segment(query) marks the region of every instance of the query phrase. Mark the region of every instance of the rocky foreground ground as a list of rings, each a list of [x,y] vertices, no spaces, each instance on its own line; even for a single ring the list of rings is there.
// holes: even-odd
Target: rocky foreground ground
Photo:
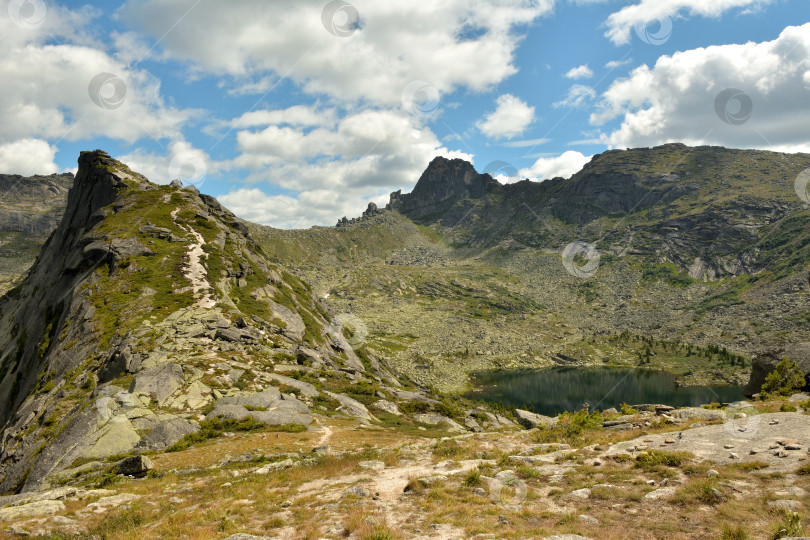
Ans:
[[[801,537],[801,524],[810,514],[810,415],[802,411],[809,396],[800,393],[788,400],[737,404],[721,409],[693,408],[639,412],[594,425],[579,423],[570,415],[533,429],[514,427],[459,435],[426,428],[402,429],[339,416],[318,416],[307,431],[296,433],[262,430],[230,434],[178,451],[86,463],[67,473],[48,490],[0,497],[0,529],[3,536],[39,536],[47,538],[185,538],[246,540],[252,538],[346,538],[369,539],[404,538],[568,538],[620,539],[766,538]]]

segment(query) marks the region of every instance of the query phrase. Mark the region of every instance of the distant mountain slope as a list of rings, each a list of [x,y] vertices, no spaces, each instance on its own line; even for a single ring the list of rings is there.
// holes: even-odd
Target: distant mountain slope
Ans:
[[[507,240],[529,248],[559,248],[576,239],[594,244],[601,252],[616,254],[632,252],[658,263],[670,262],[697,279],[759,273],[764,270],[780,272],[796,271],[810,256],[810,213],[793,188],[796,177],[810,166],[810,155],[705,147],[690,148],[676,143],[649,149],[611,151],[598,155],[570,180],[555,179],[539,183],[524,181],[503,186],[457,161],[435,158],[410,195],[392,194],[389,207],[418,222],[436,225],[445,231],[447,240],[458,246],[490,247]],[[451,170],[463,169],[473,190],[460,190]]]
[[[13,281],[29,268],[46,239],[59,223],[66,203],[68,191],[75,177],[70,173],[45,176],[36,176],[26,177],[0,174],[0,263],[0,292],[7,290]]]
[[[251,225],[267,254],[301,273],[334,308],[360,316],[369,328],[369,346],[416,380],[443,388],[463,388],[467,372],[496,367],[540,366],[574,362],[636,365],[647,347],[618,339],[624,332],[655,340],[660,350],[652,350],[652,365],[678,372],[683,383],[745,381],[752,354],[800,340],[810,319],[810,211],[794,191],[794,180],[810,163],[810,156],[672,144],[655,148],[605,152],[571,178],[501,185],[463,161],[434,158],[411,193],[394,192],[386,211],[329,228],[287,231]],[[747,359],[723,364],[718,353],[705,352],[698,363],[688,346],[730,351]],[[596,251],[562,260],[565,247],[591,244]],[[590,268],[586,258],[599,254]]]

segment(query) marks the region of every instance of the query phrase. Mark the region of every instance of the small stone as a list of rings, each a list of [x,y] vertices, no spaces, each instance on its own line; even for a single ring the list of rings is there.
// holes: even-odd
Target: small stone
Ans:
[[[479,487],[478,487],[473,490],[473,492],[474,494],[480,496],[486,496],[486,492],[483,488]]]
[[[370,461],[362,461],[357,464],[360,468],[378,471],[379,470],[383,470],[385,467],[385,463],[381,461],[374,460]]]
[[[779,421],[777,420],[771,420],[769,423],[769,425],[775,425],[779,424]]]
[[[675,442],[675,440],[671,438],[668,438],[664,440],[665,444],[674,444]]]
[[[724,447],[724,449],[730,449],[734,448],[734,445],[729,444],[725,444]]]
[[[352,486],[343,491],[343,496],[349,495],[358,497],[362,498],[369,497],[371,494],[370,490],[367,489],[360,486]]]
[[[719,476],[719,472],[713,469],[711,469],[706,472],[707,477],[717,477]]]
[[[782,500],[769,501],[767,504],[768,508],[774,510],[779,510],[793,512],[799,512],[801,508],[801,502],[794,500],[786,500],[782,499]]]
[[[785,447],[786,450],[801,450],[802,448],[802,446],[797,444],[789,444],[785,445]]]
[[[755,455],[759,453],[759,450],[757,449],[751,449],[749,452],[750,455]]]
[[[581,500],[590,498],[591,490],[588,488],[583,488],[571,492],[564,496],[563,498],[567,500],[577,499]]]
[[[578,516],[579,521],[580,521],[587,524],[597,526],[600,524],[599,520],[592,516],[585,514]]]
[[[593,461],[593,466],[601,466],[602,464],[603,463],[599,460],[597,459]]]
[[[734,460],[739,459],[739,455],[738,454],[734,452],[730,452],[729,454],[729,458]]]
[[[788,457],[789,454],[786,451],[782,450],[777,450],[775,453],[774,451],[774,455],[780,458],[783,458]]]
[[[651,479],[646,481],[647,484],[652,486],[656,484],[655,480],[654,480]]]
[[[288,500],[285,501],[281,503],[281,505],[282,508],[287,508],[291,506],[292,506],[292,502]]]
[[[676,494],[676,488],[672,487],[663,487],[648,493],[644,496],[644,500],[656,500],[673,496]]]

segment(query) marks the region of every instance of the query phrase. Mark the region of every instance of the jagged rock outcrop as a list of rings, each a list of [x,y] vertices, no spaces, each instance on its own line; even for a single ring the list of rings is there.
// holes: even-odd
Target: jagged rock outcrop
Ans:
[[[766,378],[775,368],[777,364],[786,358],[788,358],[797,364],[803,371],[810,387],[810,342],[792,344],[767,351],[754,357],[752,361],[752,368],[750,378],[746,386],[744,392],[748,397],[760,392],[762,386]]]
[[[598,155],[570,179],[556,178],[539,182],[523,181],[502,185],[485,174],[478,174],[470,163],[457,159],[434,158],[410,194],[392,193],[388,208],[423,224],[440,226],[454,245],[481,248],[499,245],[516,248],[561,249],[574,240],[599,242],[601,253],[637,256],[652,264],[670,263],[694,279],[717,280],[725,277],[759,273],[783,255],[786,244],[802,250],[809,218],[792,187],[797,174],[810,166],[808,154],[789,154],[715,147],[691,147],[672,143],[653,148],[608,151]],[[594,237],[593,226],[604,232]]]
[[[275,362],[288,360],[300,350],[314,351],[322,365],[336,370],[345,366],[364,368],[342,336],[335,336],[330,314],[315,299],[309,286],[266,258],[250,236],[246,226],[215,199],[179,185],[157,186],[101,151],[83,152],[63,217],[24,280],[0,300],[0,492],[36,489],[48,483],[48,478],[78,460],[98,459],[138,450],[163,449],[198,429],[202,409],[211,405],[227,419],[258,415],[262,422],[310,424],[309,397],[300,400],[266,386],[279,383],[269,376]],[[244,408],[257,399],[249,396],[271,396],[270,402],[257,404],[268,411]]]
[[[400,190],[392,193],[386,209],[392,209],[412,219],[418,219],[445,211],[457,201],[467,198],[479,198],[500,184],[488,174],[479,174],[470,163],[461,159],[449,159],[442,157],[436,157],[430,163],[411,192],[403,195]]]

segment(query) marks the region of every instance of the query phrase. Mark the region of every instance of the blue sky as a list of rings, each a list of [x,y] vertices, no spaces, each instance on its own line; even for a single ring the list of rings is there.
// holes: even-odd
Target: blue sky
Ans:
[[[178,177],[217,197],[243,218],[282,227],[328,226],[344,215],[357,216],[371,200],[384,205],[391,190],[410,190],[430,160],[437,155],[465,158],[502,181],[570,176],[595,154],[610,148],[650,146],[674,141],[793,152],[810,150],[810,4],[805,0],[565,0],[430,1],[323,0],[130,0],[122,3],[37,0],[0,0],[0,78],[5,82],[0,101],[0,171],[25,175],[74,170],[79,150],[103,148],[160,184]]]

